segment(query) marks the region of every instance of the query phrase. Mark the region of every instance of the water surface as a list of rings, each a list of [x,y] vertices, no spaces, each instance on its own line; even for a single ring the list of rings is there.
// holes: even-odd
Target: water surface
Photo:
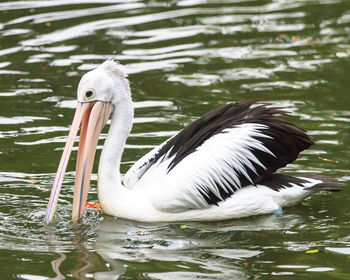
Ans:
[[[349,96],[350,80],[350,2],[337,0],[300,1],[294,0],[185,0],[181,1],[71,0],[51,1],[0,1],[0,254],[2,279],[88,279],[194,279],[270,279],[275,276],[285,279],[350,279],[350,230],[350,149],[350,100]],[[280,106],[290,113],[289,119],[310,132],[317,144],[301,154],[297,161],[282,170],[289,174],[313,171],[339,178],[346,183],[343,193],[318,193],[295,207],[285,209],[283,215],[271,215],[214,223],[173,223],[146,224],[103,216],[99,212],[89,211],[80,225],[74,225],[70,221],[76,152],[74,152],[63,187],[56,216],[51,226],[43,226],[44,213],[57,166],[74,112],[76,87],[81,76],[113,55],[125,66],[130,78],[135,108],[135,123],[123,157],[122,168],[123,173],[142,155],[209,110],[231,101],[258,99]],[[92,187],[89,200],[97,201],[96,188]],[[91,184],[96,185],[96,174]]]

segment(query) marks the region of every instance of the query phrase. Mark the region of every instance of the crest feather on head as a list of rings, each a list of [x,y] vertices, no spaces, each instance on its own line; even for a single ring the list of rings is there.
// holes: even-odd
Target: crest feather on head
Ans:
[[[120,62],[115,59],[111,58],[111,59],[105,61],[101,66],[112,72],[116,73],[119,77],[120,76],[124,78],[127,78],[128,75],[127,74],[124,66],[119,63]]]
[[[128,76],[126,72],[125,67],[119,63],[120,62],[115,59],[111,58],[112,59],[107,60],[100,65],[100,67],[104,68],[105,70],[113,73],[119,77],[123,82],[123,83],[129,92],[130,92],[130,88],[129,81],[127,78]]]

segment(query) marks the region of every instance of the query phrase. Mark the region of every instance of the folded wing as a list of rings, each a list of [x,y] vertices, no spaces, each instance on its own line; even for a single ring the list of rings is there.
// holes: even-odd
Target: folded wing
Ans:
[[[279,109],[270,107],[266,105],[257,105],[255,101],[244,101],[246,102],[231,103],[218,108],[206,114],[186,127],[176,135],[152,152],[146,165],[140,165],[142,170],[137,186],[148,185],[154,180],[153,186],[158,188],[153,202],[160,211],[179,211],[203,208],[215,205],[231,196],[234,192],[249,185],[257,184],[280,168],[295,160],[300,152],[307,148],[313,143],[310,137],[303,130],[284,120],[275,116],[286,114]]]

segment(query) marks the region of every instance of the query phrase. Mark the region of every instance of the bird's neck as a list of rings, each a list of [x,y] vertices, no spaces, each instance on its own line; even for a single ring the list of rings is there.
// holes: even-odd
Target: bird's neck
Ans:
[[[114,111],[111,118],[111,122],[107,137],[104,144],[100,159],[98,171],[98,191],[99,197],[109,195],[115,192],[122,187],[120,177],[120,163],[126,141],[132,127],[133,113],[133,108],[131,98],[121,102],[115,106]]]

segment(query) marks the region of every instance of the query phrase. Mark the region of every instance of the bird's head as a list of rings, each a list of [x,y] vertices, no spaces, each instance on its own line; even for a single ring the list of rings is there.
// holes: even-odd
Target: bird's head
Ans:
[[[76,111],[56,175],[45,217],[46,223],[52,220],[55,210],[64,175],[68,162],[77,132],[81,126],[80,138],[76,168],[76,174],[74,190],[72,220],[79,220],[83,215],[85,208],[95,154],[100,133],[113,112],[122,108],[124,103],[131,104],[131,97],[129,83],[123,70],[121,65],[113,60],[107,60],[95,69],[85,74],[80,81],[77,92],[77,106]]]
[[[130,99],[130,89],[128,80],[124,70],[122,66],[117,62],[113,60],[107,60],[92,71],[86,73],[81,79],[78,87],[77,94],[77,100],[82,103],[89,102],[100,101],[110,103],[116,106],[122,101],[126,99]]]

